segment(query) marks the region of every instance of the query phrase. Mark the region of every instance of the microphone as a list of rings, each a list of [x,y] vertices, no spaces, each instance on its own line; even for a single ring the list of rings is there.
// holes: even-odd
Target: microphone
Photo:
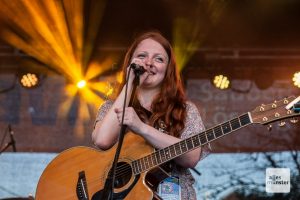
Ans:
[[[131,63],[130,66],[133,70],[136,76],[142,75],[142,74],[146,71],[143,66],[141,66],[135,63]]]
[[[11,142],[10,142],[13,148],[13,151],[16,152],[16,147],[14,137],[13,133],[14,134],[12,130],[10,123],[8,126],[8,129],[10,137]]]

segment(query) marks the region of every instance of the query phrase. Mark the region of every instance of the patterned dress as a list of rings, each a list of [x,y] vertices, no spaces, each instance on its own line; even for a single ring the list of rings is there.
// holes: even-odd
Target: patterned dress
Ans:
[[[182,132],[181,134],[181,138],[183,139],[189,137],[193,135],[201,132],[205,130],[203,123],[197,108],[192,102],[188,101],[187,100],[186,106],[187,114],[185,122],[185,127]],[[196,194],[193,185],[195,181],[190,171],[186,168],[184,168],[176,164],[172,171],[172,176],[179,177],[179,181],[181,188],[181,199],[184,200],[196,200]],[[104,103],[100,108],[97,115],[95,123],[102,120],[106,114],[113,104],[113,101],[109,100],[108,100],[104,102]],[[201,157],[202,158],[204,158],[208,153],[209,152],[207,148],[202,148]]]

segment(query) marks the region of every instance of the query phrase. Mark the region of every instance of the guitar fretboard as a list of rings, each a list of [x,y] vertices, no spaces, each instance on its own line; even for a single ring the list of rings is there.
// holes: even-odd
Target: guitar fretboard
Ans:
[[[132,162],[133,174],[139,174],[150,169],[160,165],[179,156],[199,147],[211,142],[236,130],[252,123],[250,119],[249,112],[238,117],[216,126],[198,134],[192,136],[172,145],[156,151],[155,152],[144,157],[136,160]]]

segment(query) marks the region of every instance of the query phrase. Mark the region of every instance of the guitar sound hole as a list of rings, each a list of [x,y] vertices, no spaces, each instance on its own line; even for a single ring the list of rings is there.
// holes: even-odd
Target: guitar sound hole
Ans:
[[[132,174],[132,170],[131,165],[125,162],[118,162],[115,176],[114,188],[120,188],[124,186],[130,181]]]

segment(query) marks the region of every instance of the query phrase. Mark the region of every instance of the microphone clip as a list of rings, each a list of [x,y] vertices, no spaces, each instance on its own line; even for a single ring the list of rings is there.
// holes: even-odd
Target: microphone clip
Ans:
[[[133,70],[135,74],[135,76],[140,76],[141,75],[146,71],[143,66],[139,65],[135,63],[131,63],[130,66]]]

